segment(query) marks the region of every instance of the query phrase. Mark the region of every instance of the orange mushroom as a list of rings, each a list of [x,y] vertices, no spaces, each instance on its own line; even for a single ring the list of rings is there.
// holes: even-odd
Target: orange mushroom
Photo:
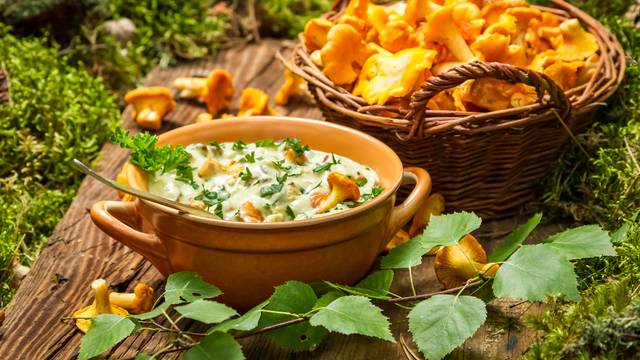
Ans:
[[[276,115],[275,111],[269,106],[269,96],[261,90],[254,88],[247,88],[242,91],[240,100],[238,116],[248,116],[271,115]]]
[[[389,21],[379,32],[378,37],[381,46],[385,49],[394,53],[404,49],[416,47],[419,45],[417,36],[413,27],[400,18]]]
[[[194,99],[199,99],[206,87],[207,83],[207,79],[203,77],[179,77],[174,80],[172,86],[180,91],[178,96],[179,98]]]
[[[570,19],[561,23],[559,26],[560,31],[562,35],[562,43],[556,50],[561,59],[568,61],[585,59],[597,52],[599,48],[598,42],[594,36],[584,30],[577,19]]]
[[[361,19],[366,19],[367,15],[367,11],[369,4],[369,0],[350,0],[346,10],[344,14],[354,16]]]
[[[512,42],[514,45],[518,45],[525,48],[526,42],[526,36],[529,25],[530,22],[534,20],[540,20],[542,15],[541,11],[535,8],[519,6],[507,9],[506,13],[512,16],[516,19],[516,32],[512,38]]]
[[[125,309],[134,314],[137,314],[147,312],[151,310],[154,302],[153,295],[154,289],[144,283],[138,283],[135,287],[133,293],[123,293],[113,292],[109,294],[109,300],[111,304]]]
[[[512,84],[505,81],[488,78],[482,78],[474,81],[469,94],[465,99],[478,107],[491,111],[519,107],[534,104],[537,100],[537,95],[535,91],[532,87],[522,84]]]
[[[560,61],[555,63],[544,69],[543,73],[550,77],[550,78],[564,90],[567,90],[572,88],[576,85],[578,76],[578,69],[585,65],[583,61],[574,61],[570,62]]]
[[[423,38],[425,42],[438,42],[444,45],[456,61],[467,62],[474,60],[474,56],[467,44],[460,30],[453,19],[454,6],[444,6],[429,15],[425,26],[421,28]]]
[[[127,177],[127,171],[128,163],[125,163],[122,168],[119,174],[117,175],[116,180],[117,182],[128,186],[129,184]],[[120,191],[118,191],[118,195],[122,200],[123,201],[132,201],[135,199],[134,196]]]
[[[464,39],[469,42],[473,41],[481,33],[485,23],[484,19],[480,17],[480,11],[477,5],[470,2],[461,1],[452,5],[453,7],[452,18]]]
[[[323,18],[314,18],[309,21],[305,26],[303,33],[303,37],[305,45],[310,53],[316,50],[320,49],[326,44],[327,40],[327,35],[329,31],[334,25],[330,20]]]
[[[94,296],[94,300],[92,304],[74,312],[72,317],[76,318],[76,325],[82,332],[86,333],[90,327],[91,323],[91,319],[101,314],[114,314],[123,316],[127,316],[129,313],[124,309],[116,305],[110,303],[108,292],[108,284],[103,278],[92,281],[91,286]]]
[[[436,253],[434,265],[436,276],[441,284],[447,289],[464,285],[469,280],[481,276],[493,277],[499,268],[499,264],[495,263],[487,263],[487,256],[484,250],[477,240],[470,233],[456,244],[441,247]]]
[[[327,42],[320,51],[321,60],[323,67],[323,73],[336,84],[341,85],[353,83],[357,78],[359,70],[366,60],[368,56],[367,48],[359,32],[350,25],[346,24],[337,24],[329,32],[327,36]]]
[[[389,251],[409,241],[411,238],[407,232],[403,230],[399,230],[394,236],[385,246],[385,251]]]
[[[213,120],[213,116],[211,114],[207,112],[202,112],[204,113],[200,113],[196,118],[196,123],[201,123],[211,121]]]
[[[202,178],[206,178],[212,175],[217,172],[224,172],[225,168],[219,161],[211,157],[207,157],[204,161],[200,167],[198,171],[198,175]]]
[[[431,67],[436,55],[434,50],[419,48],[409,48],[392,55],[379,54],[371,56],[365,63],[353,91],[354,95],[361,95],[370,104],[385,104],[391,98],[399,98],[407,95],[423,82]]]
[[[527,59],[525,49],[523,46],[515,45],[510,45],[510,37],[497,33],[491,34],[483,34],[479,36],[471,46],[471,48],[480,60],[491,62],[499,62],[511,64],[517,66],[526,66],[528,62]]]
[[[129,91],[124,98],[125,102],[133,105],[133,117],[137,124],[145,128],[158,130],[161,126],[163,117],[175,108],[175,103],[171,91],[165,87],[142,87]]]
[[[347,176],[338,172],[331,172],[327,177],[327,181],[331,192],[318,204],[316,211],[318,214],[326,212],[342,202],[350,200],[357,200],[360,196],[359,186],[351,179]]]
[[[240,212],[240,218],[242,222],[256,223],[263,222],[264,218],[262,212],[256,208],[250,201],[244,203],[241,207]]]
[[[290,71],[289,69],[285,68],[284,71],[284,81],[277,93],[275,97],[275,103],[279,105],[286,105],[288,102],[291,96],[299,95],[303,95],[305,92],[305,88],[304,86],[306,83],[304,79]]]
[[[231,74],[227,71],[219,69],[214,69],[208,76],[206,82],[206,86],[201,96],[201,100],[207,105],[208,112],[214,117],[218,114],[219,111],[228,108],[231,102],[233,95],[233,83]]]
[[[500,0],[486,3],[481,10],[481,16],[485,19],[487,27],[499,20],[501,14],[505,13],[509,8],[518,7],[527,7],[528,3],[523,0]]]

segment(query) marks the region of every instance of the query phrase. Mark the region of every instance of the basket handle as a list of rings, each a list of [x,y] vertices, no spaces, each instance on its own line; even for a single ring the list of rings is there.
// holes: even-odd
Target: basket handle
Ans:
[[[436,76],[430,77],[411,97],[411,109],[404,118],[412,121],[411,129],[406,139],[410,139],[417,136],[423,139],[425,130],[425,116],[426,106],[430,99],[440,92],[457,86],[470,79],[490,78],[507,81],[511,83],[522,83],[534,87],[538,98],[538,102],[543,102],[545,93],[549,95],[549,102],[557,111],[562,120],[569,117],[571,112],[571,104],[564,92],[553,80],[546,75],[532,70],[498,62],[488,62],[475,61],[462,64]],[[497,117],[506,110],[494,111]],[[466,123],[462,121],[455,124],[460,125]],[[467,121],[474,120],[471,115]]]

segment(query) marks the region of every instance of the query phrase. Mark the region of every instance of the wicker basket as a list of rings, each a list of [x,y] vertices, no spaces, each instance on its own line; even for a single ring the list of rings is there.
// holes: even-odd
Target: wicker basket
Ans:
[[[625,67],[624,53],[617,39],[599,23],[585,13],[560,0],[553,0],[554,8],[536,7],[553,13],[562,18],[577,18],[598,40],[600,47],[600,61],[594,75],[588,83],[564,92],[546,75],[506,64],[474,62],[465,64],[428,79],[412,96],[409,110],[391,106],[368,105],[363,99],[332,83],[312,62],[303,42],[294,49],[291,63],[284,63],[292,71],[306,79],[310,90],[327,120],[356,128],[379,138],[395,150],[406,166],[417,166],[427,168],[434,181],[434,190],[445,195],[448,209],[475,211],[487,219],[513,214],[524,204],[534,199],[536,183],[545,173],[571,135],[584,131],[592,121],[596,108],[612,95],[622,80]],[[440,91],[454,87],[469,79],[477,79],[487,77],[530,85],[537,90],[539,103],[523,107],[482,113],[425,109],[427,102]],[[348,1],[342,1],[326,16],[331,19],[338,16]]]

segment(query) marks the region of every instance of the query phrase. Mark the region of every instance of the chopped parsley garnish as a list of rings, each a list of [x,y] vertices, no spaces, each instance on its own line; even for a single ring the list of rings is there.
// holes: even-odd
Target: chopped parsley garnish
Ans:
[[[320,164],[313,169],[313,173],[318,173],[330,170],[333,165],[338,165],[341,161],[336,159],[334,154],[331,154],[331,161],[329,162],[324,163]]]
[[[243,172],[239,175],[240,179],[244,181],[245,182],[249,182],[253,177],[253,175],[248,166],[246,167],[245,167]]]
[[[287,206],[286,209],[286,213],[290,218],[291,219],[295,219],[296,216],[294,212],[290,206]]]
[[[361,195],[359,202],[361,203],[371,199],[375,198],[381,194],[384,190],[384,188],[378,186],[374,186],[371,192],[366,194]]]
[[[272,161],[273,167],[279,170],[286,171],[290,170],[293,167],[289,166],[286,166],[284,160],[280,160],[276,161]]]
[[[284,140],[286,145],[285,149],[289,150],[293,150],[295,152],[296,156],[300,156],[304,154],[304,152],[310,150],[309,146],[307,145],[302,145],[300,139],[296,138],[288,138]]]
[[[194,197],[194,200],[198,200],[203,202],[205,204],[207,211],[211,208],[215,206],[215,213],[218,217],[223,218],[222,209],[222,202],[228,199],[230,196],[229,192],[223,187],[218,191],[212,191],[207,189],[203,187],[201,193]]]
[[[236,151],[240,151],[246,148],[247,144],[244,142],[240,140],[237,140],[232,146],[232,150]]]
[[[358,177],[355,181],[358,187],[361,187],[367,184],[368,180],[367,181],[366,177],[362,176],[363,177]]]
[[[216,141],[215,140],[211,140],[209,143],[209,145],[213,147],[218,150],[221,150],[222,149],[220,144]]]
[[[260,189],[260,193],[261,197],[269,197],[273,195],[274,194],[279,193],[281,192],[288,177],[288,173],[286,173],[282,176],[276,176],[277,183],[272,184],[268,186],[263,187]]]
[[[240,163],[255,163],[255,152],[251,151],[253,152],[246,154],[245,155],[242,159],[239,160]]]
[[[191,156],[182,145],[173,146],[167,145],[161,147],[157,147],[158,137],[147,133],[141,133],[129,138],[129,131],[117,127],[112,137],[113,142],[123,148],[131,150],[131,163],[139,167],[151,175],[157,172],[165,173],[175,170],[177,175],[176,179],[189,184],[195,188],[198,188],[193,178],[193,170],[190,165]]]
[[[272,139],[260,139],[262,140],[257,140],[255,143],[256,147],[272,148],[276,148],[280,145],[277,143]]]

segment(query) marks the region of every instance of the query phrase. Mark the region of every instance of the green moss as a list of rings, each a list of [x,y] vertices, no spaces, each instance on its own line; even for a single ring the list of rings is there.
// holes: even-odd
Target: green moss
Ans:
[[[83,68],[77,69],[58,55],[57,49],[46,47],[43,40],[31,39],[18,39],[8,34],[8,28],[0,26],[0,54],[4,54],[0,62],[9,74],[12,103],[0,105],[0,208],[0,284],[0,307],[5,305],[11,293],[6,283],[10,276],[10,263],[15,259],[29,266],[70,203],[82,178],[81,174],[72,168],[71,161],[74,157],[89,162],[93,160],[120,120],[119,111],[116,100],[104,86],[100,80],[93,77]]]
[[[265,0],[263,1],[256,1],[258,15],[262,23],[262,30],[270,34],[295,38],[303,29],[308,20],[321,15],[329,10],[333,2],[330,0]]]

